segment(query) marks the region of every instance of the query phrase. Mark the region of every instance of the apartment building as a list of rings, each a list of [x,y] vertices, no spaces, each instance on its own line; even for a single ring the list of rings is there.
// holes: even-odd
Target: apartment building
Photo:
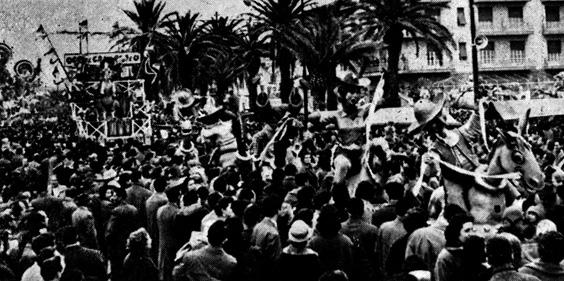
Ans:
[[[479,68],[483,77],[487,77],[491,75],[502,76],[514,76],[526,77],[534,73],[545,72],[552,75],[564,69],[564,56],[562,48],[562,40],[564,33],[564,0],[475,0],[475,16],[477,35],[485,35],[488,39],[488,46],[478,51]],[[423,0],[448,3],[448,8],[428,12],[451,31],[456,45],[451,51],[450,55],[446,52],[432,49],[418,38],[406,37],[402,51],[400,63],[400,73],[404,79],[409,81],[411,77],[425,77],[435,80],[439,80],[457,74],[469,74],[472,70],[472,63],[469,8],[468,0]],[[376,57],[369,71],[373,73],[386,68],[386,54],[384,50]]]

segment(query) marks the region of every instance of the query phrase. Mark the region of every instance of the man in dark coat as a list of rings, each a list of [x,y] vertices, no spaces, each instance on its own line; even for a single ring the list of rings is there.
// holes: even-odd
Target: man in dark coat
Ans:
[[[164,192],[166,187],[166,180],[163,178],[159,178],[155,180],[154,185],[155,193],[150,196],[145,203],[145,207],[147,220],[147,229],[152,241],[151,253],[151,257],[156,264],[158,261],[158,254],[159,232],[157,222],[157,212],[160,207],[166,204],[168,200]]]
[[[164,281],[170,281],[172,278],[172,270],[174,266],[174,261],[176,253],[181,246],[179,241],[180,239],[177,228],[178,226],[175,225],[176,217],[179,211],[180,186],[168,186],[165,192],[168,199],[168,203],[157,210],[157,222],[159,234],[158,270],[159,268],[160,279]]]
[[[126,189],[127,197],[127,202],[137,208],[139,216],[139,222],[143,225],[141,226],[146,226],[147,222],[146,212],[146,208],[145,204],[147,200],[152,194],[152,192],[145,188],[141,182],[141,172],[137,170],[133,170],[131,176],[132,185]]]
[[[106,239],[108,258],[111,264],[111,270],[112,276],[119,276],[123,263],[125,257],[127,253],[126,248],[126,243],[130,233],[138,229],[140,224],[138,221],[139,216],[136,208],[126,202],[126,192],[121,188],[116,188],[114,194],[111,199],[118,206],[113,209],[107,226],[105,235]]]
[[[84,281],[100,281],[107,280],[106,269],[102,255],[99,251],[82,247],[78,241],[78,236],[75,228],[70,226],[62,229],[62,242],[65,247],[63,253],[66,265],[63,275],[74,270],[80,271],[84,276]]]
[[[276,262],[281,255],[282,249],[280,235],[278,230],[277,221],[278,216],[282,208],[282,201],[276,196],[269,196],[264,199],[262,204],[264,219],[253,228],[253,232],[251,238],[251,245],[260,251],[260,270],[261,280],[271,280],[275,277],[271,274],[275,269]]]

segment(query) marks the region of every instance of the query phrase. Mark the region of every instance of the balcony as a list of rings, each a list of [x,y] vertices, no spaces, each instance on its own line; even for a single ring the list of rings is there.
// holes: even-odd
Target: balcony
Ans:
[[[492,36],[504,36],[527,35],[532,34],[533,30],[532,26],[528,23],[522,20],[506,19],[501,21],[485,22],[478,22],[477,27],[478,33],[483,35]]]
[[[479,58],[479,67],[481,71],[489,71],[512,70],[526,70],[534,68],[534,62],[531,60],[523,56],[510,56],[510,58],[501,58],[497,57],[487,54],[480,53]]]
[[[546,21],[543,26],[543,34],[546,35],[555,35],[564,34],[564,21]]]
[[[398,66],[400,74],[431,73],[446,73],[454,71],[454,65],[449,61],[443,60],[442,64],[438,59],[430,57],[425,62],[421,62],[421,59],[410,63],[409,61],[400,61]],[[382,71],[387,69],[388,65],[386,60],[375,60],[369,65],[365,71],[368,75],[382,72]]]
[[[564,54],[560,53],[549,53],[545,61],[545,68],[548,69],[563,69],[564,67]]]

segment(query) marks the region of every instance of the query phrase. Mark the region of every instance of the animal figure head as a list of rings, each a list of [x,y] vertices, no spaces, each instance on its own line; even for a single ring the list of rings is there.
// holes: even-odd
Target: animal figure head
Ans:
[[[534,191],[542,189],[544,186],[544,175],[534,155],[531,150],[531,146],[520,134],[513,132],[507,132],[499,131],[500,135],[498,142],[502,143],[504,145],[498,145],[497,149],[493,151],[493,157],[490,159],[495,163],[506,172],[517,172],[522,175],[521,182],[523,187],[530,191]]]
[[[217,123],[203,127],[201,131],[201,135],[204,139],[213,140],[220,142],[228,139],[233,138],[232,129],[232,121],[219,121]]]

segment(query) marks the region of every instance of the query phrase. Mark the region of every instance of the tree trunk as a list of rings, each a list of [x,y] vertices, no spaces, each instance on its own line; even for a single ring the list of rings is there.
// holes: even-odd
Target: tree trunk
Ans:
[[[313,98],[313,106],[314,110],[317,109],[322,111],[326,109],[325,99],[327,91],[327,83],[325,79],[324,80],[324,75],[316,72],[311,71],[309,81],[311,89],[311,94]]]
[[[255,58],[257,59],[253,59],[249,65],[247,72],[248,72],[248,76],[245,82],[246,82],[247,89],[249,94],[249,102],[250,112],[254,112],[256,109],[257,87],[258,83],[254,83],[253,80],[258,73],[260,69],[260,58]]]
[[[338,102],[338,98],[334,91],[335,87],[336,71],[336,67],[329,67],[328,71],[329,71],[326,77],[325,76],[327,88],[327,109],[330,110],[336,110],[337,108]]]
[[[281,49],[279,55],[278,60],[278,64],[280,68],[280,96],[282,103],[289,103],[289,96],[291,92],[293,86],[293,82],[291,76],[291,70],[292,62],[291,64],[292,57],[291,53],[285,49]]]
[[[388,49],[388,67],[385,79],[386,82],[384,86],[384,93],[383,97],[384,101],[383,107],[401,107],[401,101],[398,94],[399,92],[399,64],[401,52],[402,48],[403,36],[402,30],[398,27],[392,27],[388,32],[387,37],[389,46]]]

